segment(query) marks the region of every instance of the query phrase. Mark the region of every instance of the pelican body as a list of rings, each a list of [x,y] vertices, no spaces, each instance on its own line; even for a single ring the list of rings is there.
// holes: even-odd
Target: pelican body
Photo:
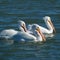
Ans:
[[[4,37],[7,38],[5,37],[10,38],[19,32],[20,31],[17,31],[13,29],[5,29],[7,30],[3,30],[0,34],[0,37]],[[24,21],[18,21],[18,25],[19,23],[18,27],[21,29],[19,30],[23,32],[24,30],[25,32],[25,27],[24,29],[25,24]]]

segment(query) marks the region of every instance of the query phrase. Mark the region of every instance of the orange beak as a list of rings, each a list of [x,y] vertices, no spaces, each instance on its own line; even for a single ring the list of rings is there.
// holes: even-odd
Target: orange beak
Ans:
[[[46,42],[46,39],[43,33],[41,32],[39,26],[36,30],[38,31],[41,36],[44,42],[45,40]]]
[[[48,21],[52,27],[53,29],[53,33],[56,33],[55,26],[54,28],[53,24],[51,20],[48,20]]]

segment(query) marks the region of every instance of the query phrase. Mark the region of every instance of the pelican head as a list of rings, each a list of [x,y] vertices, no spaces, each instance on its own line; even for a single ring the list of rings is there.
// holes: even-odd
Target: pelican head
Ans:
[[[48,16],[47,16],[43,17],[43,18],[47,25],[47,22],[53,31],[53,33],[57,33],[56,32],[55,28],[52,22],[50,17]]]
[[[39,41],[46,41],[46,38],[45,37],[38,26],[35,25],[31,28],[34,28],[32,30],[34,34],[36,32],[35,36],[36,34],[38,38],[38,35],[39,36],[41,40]],[[40,39],[38,39],[38,40],[39,40]]]
[[[19,29],[23,30],[26,32],[27,31],[25,22],[21,20],[18,21],[19,25]],[[22,28],[23,29],[21,29],[21,28]]]
[[[39,27],[36,27],[36,29],[37,33],[41,36],[43,41],[46,41],[45,35],[42,33]]]

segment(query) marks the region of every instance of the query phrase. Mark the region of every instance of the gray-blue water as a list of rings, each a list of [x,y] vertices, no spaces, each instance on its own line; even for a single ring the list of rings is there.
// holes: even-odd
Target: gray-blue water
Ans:
[[[0,60],[60,60],[60,0],[0,0],[0,31],[1,31],[5,29],[13,29],[18,30],[17,23],[18,25],[18,20],[22,20],[26,22],[26,24],[29,24],[36,23],[43,26],[46,26],[42,18],[43,17],[47,15],[50,16],[55,27],[57,32],[56,33],[54,37],[50,39],[47,39],[47,41],[43,43],[38,42],[40,43],[28,42],[30,43],[24,42],[14,42],[13,40],[9,41],[5,40],[7,41],[3,40],[0,40]]]

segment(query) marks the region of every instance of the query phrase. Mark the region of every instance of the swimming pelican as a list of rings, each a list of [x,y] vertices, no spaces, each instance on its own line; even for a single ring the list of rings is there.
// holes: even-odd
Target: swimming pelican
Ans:
[[[7,37],[5,38],[10,38],[19,32],[19,31],[17,31],[13,29],[5,29],[7,30],[3,30],[0,34],[0,37],[5,37],[3,38]],[[19,22],[18,20],[19,24],[18,22],[19,26],[20,31],[22,31],[22,32],[25,31],[26,32],[25,22],[20,20]]]
[[[50,34],[56,32],[55,28],[54,27],[50,17],[48,16],[46,16],[42,18],[44,19],[44,20],[48,28],[48,29],[41,26],[37,24],[32,24],[31,28],[32,30],[32,26],[36,26],[39,27],[42,32],[43,33]]]

